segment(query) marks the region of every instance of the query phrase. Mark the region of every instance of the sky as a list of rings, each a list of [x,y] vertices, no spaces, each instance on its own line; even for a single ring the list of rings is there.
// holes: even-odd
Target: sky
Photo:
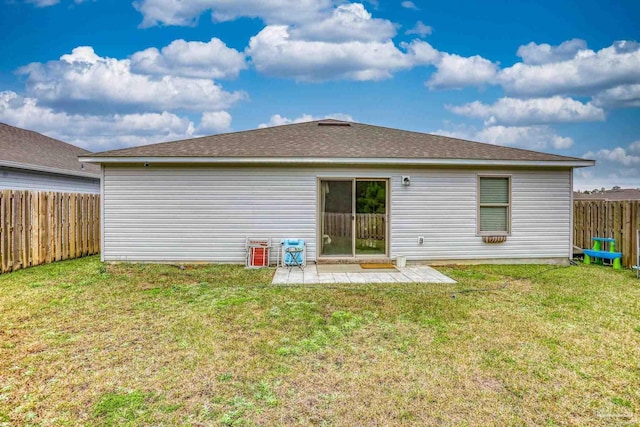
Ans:
[[[573,177],[576,190],[616,186],[640,188],[640,4],[637,0],[600,1],[586,0],[484,1],[370,0],[359,2],[324,0],[138,0],[132,2],[107,0],[0,0],[0,122],[37,131],[95,152],[113,149],[329,117],[597,160],[596,167],[577,169]]]

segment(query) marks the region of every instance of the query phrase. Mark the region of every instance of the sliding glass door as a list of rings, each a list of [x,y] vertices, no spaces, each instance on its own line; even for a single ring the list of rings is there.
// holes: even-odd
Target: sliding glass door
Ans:
[[[321,255],[326,256],[352,256],[353,252],[353,237],[352,233],[353,211],[353,180],[340,181],[336,180],[323,180],[321,183],[321,231],[322,229]]]
[[[373,255],[384,256],[386,253],[386,219],[387,215],[386,206],[387,190],[386,188],[387,180],[356,180],[355,219],[355,255]]]
[[[337,257],[372,256],[385,256],[387,252],[386,236],[387,232],[387,193],[388,181],[377,179],[347,179],[342,180],[320,180],[320,227],[321,233],[320,252],[321,256]]]

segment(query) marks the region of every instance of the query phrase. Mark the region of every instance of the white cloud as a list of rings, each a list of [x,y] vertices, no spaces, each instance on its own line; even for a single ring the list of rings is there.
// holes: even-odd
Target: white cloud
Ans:
[[[390,78],[394,72],[434,61],[438,56],[437,51],[424,41],[416,40],[396,46],[391,39],[396,33],[396,27],[390,21],[372,18],[362,4],[351,3],[339,5],[327,19],[301,25],[268,25],[250,40],[249,45],[245,52],[258,71],[273,76],[295,79],[299,81],[321,81],[341,79],[352,80],[378,80]]]
[[[627,149],[621,147],[617,147],[610,149],[603,149],[586,152],[583,157],[596,160],[596,166],[587,170],[579,170],[575,175],[575,179],[574,187],[582,189],[589,189],[605,187],[610,188],[616,185],[626,188],[640,188],[640,140],[629,145]]]
[[[247,67],[244,54],[226,46],[219,38],[213,38],[208,42],[175,40],[160,50],[154,47],[133,54],[131,58],[131,71],[135,73],[146,74],[167,75],[207,79],[234,78],[238,76],[239,72]]]
[[[197,3],[156,0],[140,0],[135,5],[145,16],[145,25],[166,24],[187,25],[202,12],[211,9],[216,20],[236,19],[241,16],[258,17],[269,24],[251,39],[245,53],[257,71],[273,76],[295,79],[299,81],[322,81],[338,79],[357,80],[378,80],[392,77],[394,72],[429,63],[434,60],[436,51],[430,45],[420,46],[417,40],[397,46],[392,40],[397,31],[397,25],[388,20],[373,18],[362,3],[339,3],[334,8],[334,2],[328,0],[295,2],[285,1],[262,2],[255,0],[244,0],[232,2],[217,0],[203,0]],[[237,74],[239,67],[227,67],[228,62],[224,61],[220,71],[207,68],[207,60],[194,65],[194,58],[183,59],[180,64],[168,56],[171,45],[159,51],[154,48],[135,54],[132,58],[132,71],[144,73],[169,73],[192,77],[226,76]],[[431,28],[419,22],[410,33],[424,35],[430,33]],[[304,3],[307,7],[304,14],[298,11]],[[182,40],[179,51],[184,51],[187,47]]]
[[[439,58],[431,62],[437,69],[425,84],[431,89],[457,89],[469,86],[500,85],[511,98],[571,96],[589,96],[593,98],[592,105],[596,107],[640,107],[640,43],[632,41],[620,41],[598,51],[587,49],[585,42],[579,39],[573,39],[556,46],[532,43],[520,47],[517,54],[522,57],[523,61],[501,70],[498,63],[494,63],[480,56],[465,57],[445,52],[438,52]]]
[[[410,56],[412,65],[430,65],[438,63],[441,57],[441,53],[426,42],[421,40],[414,40],[410,43],[401,43],[400,46],[408,52],[406,53]]]
[[[455,54],[441,53],[439,60],[435,63],[437,70],[431,76],[426,85],[431,89],[458,89],[467,86],[481,86],[493,83],[496,77],[498,65],[480,56],[464,57]]]
[[[163,25],[193,25],[204,11],[211,11],[214,21],[232,20],[241,17],[259,18],[269,25],[251,39],[249,47],[245,51],[252,58],[257,70],[270,75],[299,80],[318,81],[337,79],[370,80],[390,78],[394,72],[422,65],[436,65],[436,70],[426,83],[430,89],[457,89],[468,86],[500,85],[511,97],[596,96],[594,106],[634,107],[639,104],[636,85],[640,84],[640,44],[630,41],[621,41],[598,51],[589,50],[584,40],[572,39],[557,45],[533,42],[519,47],[517,53],[524,61],[500,70],[498,64],[478,55],[467,57],[439,51],[438,61],[422,62],[408,55],[392,42],[397,27],[388,20],[372,18],[361,3],[336,2],[329,0],[277,0],[266,2],[259,0],[200,0],[196,2],[169,0],[137,0],[134,5],[144,16],[143,26]],[[431,28],[420,21],[405,33],[423,37],[431,33]],[[400,3],[405,8],[415,8],[416,4],[410,0]]]
[[[596,160],[601,160],[618,163],[624,166],[631,166],[640,165],[640,155],[635,155],[628,152],[624,148],[620,147],[616,147],[612,149],[601,149],[595,152],[591,151],[587,152],[584,156],[587,158],[592,158]]]
[[[517,55],[523,59],[523,63],[532,65],[536,65],[563,61],[573,59],[579,51],[587,48],[586,41],[579,39],[573,39],[564,42],[557,46],[552,46],[546,43],[538,44],[531,42],[529,44],[520,46],[517,51]]]
[[[598,162],[595,167],[583,168],[574,170],[574,190],[590,190],[604,188],[611,188],[618,185],[622,188],[640,188],[640,173],[638,168],[620,168],[618,164]]]
[[[508,127],[502,126],[489,126],[482,130],[477,135],[482,141],[494,144],[501,145],[538,150],[554,149],[559,150],[570,148],[573,144],[573,139],[569,137],[564,137],[557,135],[550,127],[542,126]]]
[[[640,156],[640,140],[634,142],[629,145],[629,152],[632,153],[639,154]]]
[[[100,151],[117,148],[190,138],[198,136],[198,132],[210,133],[228,130],[232,117],[224,111],[203,114],[201,122],[197,129],[191,120],[166,111],[159,113],[113,114],[104,115],[74,114],[55,111],[48,107],[39,105],[36,99],[21,96],[11,91],[0,92],[0,121],[11,125],[34,130],[55,138],[77,145],[92,151]]]
[[[203,112],[201,119],[200,124],[197,129],[199,133],[216,133],[228,131],[231,129],[232,116],[228,112],[224,111],[218,111],[214,112]]]
[[[536,64],[518,63],[501,71],[498,77],[498,81],[507,93],[523,96],[575,95],[593,95],[603,90],[620,86],[640,83],[640,44],[630,41],[616,42],[611,46],[595,52],[588,49],[577,50],[572,58],[557,62]],[[535,55],[526,54],[525,57],[531,60]]]
[[[424,60],[423,56],[417,55],[427,50],[422,44],[429,45],[424,41],[415,40],[411,43],[402,45],[406,52],[399,50],[390,39],[383,42],[373,41],[369,42],[353,41],[338,43],[292,39],[288,26],[268,26],[250,40],[246,53],[251,56],[252,62],[258,71],[273,76],[291,78],[302,81],[321,81],[335,79],[362,80],[377,80],[390,78],[394,71],[411,68],[419,62]]]
[[[291,37],[298,40],[338,42],[353,41],[383,41],[394,37],[396,33],[395,25],[387,20],[373,18],[361,3],[349,3],[337,6],[330,16],[325,19],[315,22],[311,22],[304,25],[292,28],[289,32]]]
[[[25,0],[25,3],[32,4],[36,7],[46,7],[56,5],[60,3],[60,0]],[[79,4],[84,3],[88,1],[96,1],[94,0],[73,0],[74,4]]]
[[[295,123],[300,123],[324,119],[333,119],[345,121],[349,121],[354,122],[353,118],[349,115],[341,113],[335,113],[324,116],[315,116],[307,114],[303,114],[296,118],[292,119],[282,116],[278,114],[272,115],[269,121],[270,122],[258,124],[258,128],[263,128],[283,125]]]
[[[92,47],[76,47],[71,54],[63,55],[60,60],[46,63],[33,63],[20,69],[19,72],[28,76],[27,81],[28,94],[45,104],[86,109],[103,109],[110,106],[121,110],[126,107],[138,109],[142,108],[156,111],[178,109],[207,111],[223,109],[246,97],[242,92],[227,92],[209,79],[194,79],[170,76],[153,77],[131,73],[129,59],[121,60],[97,56]]]
[[[34,4],[34,6],[39,7],[46,7],[58,4],[60,0],[26,0],[26,3]]]
[[[236,19],[241,16],[258,17],[269,24],[252,38],[244,52],[257,71],[268,75],[301,81],[352,80],[378,80],[390,78],[394,72],[432,63],[440,54],[431,46],[419,40],[397,45],[391,40],[397,33],[397,25],[388,20],[373,18],[362,3],[344,3],[327,0],[295,2],[282,0],[270,2],[261,2],[257,0],[243,0],[231,2],[220,0],[202,0],[196,3],[159,0],[140,0],[135,5],[145,16],[145,25],[166,24],[187,25],[202,12],[211,9],[216,20]],[[244,63],[221,42],[215,46],[215,50],[227,52],[232,58],[219,60],[220,66],[212,62],[213,46],[195,45],[182,41],[177,41],[159,51],[153,48],[133,54],[131,68],[134,72],[169,74],[190,77],[210,77],[219,78],[237,75]],[[427,35],[432,29],[419,21],[410,34]],[[305,13],[298,12],[302,4],[308,5]],[[231,59],[236,59],[235,66],[230,65]],[[478,65],[476,60],[471,66]]]
[[[419,9],[415,4],[413,1],[410,1],[406,0],[401,2],[401,5],[403,8],[415,10],[419,10]]]
[[[542,151],[551,149],[560,150],[570,148],[573,144],[573,139],[569,137],[563,137],[556,134],[553,129],[547,126],[519,126],[515,127],[499,126],[488,126],[478,131],[477,129],[465,126],[452,130],[440,130],[433,132],[436,134],[498,145]]]
[[[410,35],[414,34],[419,36],[424,37],[431,34],[433,30],[431,26],[426,25],[421,21],[417,21],[416,25],[411,29],[407,30],[405,33],[406,35]]]
[[[628,85],[623,85],[605,90],[595,95],[593,99],[593,104],[600,106],[616,108],[627,108],[640,107],[640,84],[630,84]]]
[[[572,99],[557,96],[549,98],[535,98],[529,99],[501,98],[491,105],[484,104],[478,101],[458,106],[447,106],[446,108],[455,113],[466,116],[484,119],[486,125],[523,125],[576,122],[601,121],[605,120],[604,110],[589,103],[585,104]]]
[[[142,28],[158,25],[173,25],[186,26],[195,25],[200,15],[206,11],[210,10],[214,21],[230,21],[241,17],[258,18],[269,24],[285,24],[316,21],[322,18],[332,6],[332,0],[232,0],[210,0],[188,1],[164,0],[137,0],[132,4],[143,16]]]

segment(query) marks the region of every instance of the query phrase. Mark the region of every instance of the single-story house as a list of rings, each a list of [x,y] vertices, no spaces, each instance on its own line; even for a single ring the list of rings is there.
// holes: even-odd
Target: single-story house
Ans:
[[[244,263],[246,238],[303,239],[307,242],[307,261],[357,261],[405,256],[408,261],[439,262],[566,262],[572,255],[572,168],[592,166],[594,161],[338,120],[322,120],[103,152],[80,157],[81,161],[99,163],[102,167],[102,257],[104,261],[199,262]]]
[[[48,137],[36,132],[0,123],[0,189],[29,190],[98,194],[100,190],[100,169],[98,165],[78,162],[78,156],[91,154],[89,151],[53,138]]]

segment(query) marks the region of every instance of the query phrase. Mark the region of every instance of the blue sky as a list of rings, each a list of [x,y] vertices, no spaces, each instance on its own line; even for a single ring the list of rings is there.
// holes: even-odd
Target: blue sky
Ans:
[[[132,3],[101,0],[0,0],[0,26],[3,38],[0,47],[0,121],[33,130],[96,151],[327,117],[332,117],[598,160],[596,167],[576,171],[575,187],[585,189],[614,186],[640,187],[640,27],[640,1],[460,1],[456,2],[368,0],[360,3],[326,0],[200,0],[196,1],[138,0]]]

